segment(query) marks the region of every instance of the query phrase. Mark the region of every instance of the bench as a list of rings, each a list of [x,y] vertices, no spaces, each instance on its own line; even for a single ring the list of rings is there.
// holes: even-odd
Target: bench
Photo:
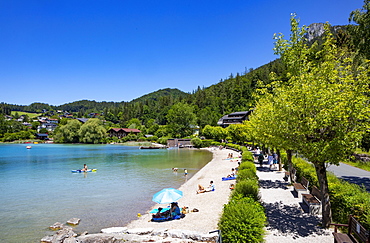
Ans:
[[[304,193],[308,193],[308,188],[309,182],[306,178],[302,176],[301,181],[301,183],[293,183],[294,190],[297,194],[299,198],[300,196],[300,194]]]
[[[330,224],[335,226],[334,233],[333,231],[334,241],[336,243],[346,243],[355,242],[370,243],[370,236],[369,231],[368,231],[351,215],[350,214],[348,224]],[[337,227],[347,227],[348,229],[348,233],[338,233],[337,231]]]
[[[313,187],[310,194],[302,194],[302,202],[304,203],[308,206],[309,210],[309,214],[321,214],[321,191],[315,186],[313,186]]]

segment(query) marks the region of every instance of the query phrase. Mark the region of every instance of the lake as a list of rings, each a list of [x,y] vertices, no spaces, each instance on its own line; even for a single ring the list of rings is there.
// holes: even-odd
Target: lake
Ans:
[[[151,199],[153,194],[164,188],[170,187],[177,188],[193,175],[212,159],[212,155],[209,151],[201,150],[177,149],[159,149],[151,150],[119,145],[71,145],[49,144],[33,144],[31,149],[26,148],[27,144],[1,144],[0,149],[0,242],[40,242],[41,237],[54,233],[47,228],[57,222],[63,223],[72,218],[81,218],[81,223],[75,227],[75,232],[80,233],[86,231],[90,233],[97,233],[103,228],[115,226],[123,226],[132,220],[136,219],[138,213],[144,213],[155,204]],[[71,170],[83,168],[83,164],[87,164],[89,168],[97,168],[97,172],[85,173],[71,173]],[[185,167],[188,171],[188,177],[184,176],[183,171]],[[177,173],[171,171],[173,167],[179,168]]]

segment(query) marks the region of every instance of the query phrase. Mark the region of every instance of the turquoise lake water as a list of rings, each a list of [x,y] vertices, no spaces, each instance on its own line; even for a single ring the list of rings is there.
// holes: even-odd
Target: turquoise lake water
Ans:
[[[90,233],[97,233],[103,228],[115,226],[123,226],[137,218],[137,213],[144,213],[156,203],[151,201],[152,195],[161,189],[169,187],[177,188],[193,175],[212,159],[212,153],[203,150],[171,149],[141,150],[137,147],[132,147],[117,145],[77,145],[33,144],[31,149],[26,149],[27,144],[5,144],[0,146],[0,242],[40,242],[41,237],[54,233],[47,228],[57,222],[63,223],[72,218],[81,218],[81,223],[75,227],[75,232],[80,233],[86,231]],[[74,169],[81,169],[85,162],[89,168],[97,168],[97,172],[87,173],[70,173]],[[188,169],[189,174],[186,178],[183,173],[184,168]],[[179,168],[178,174],[171,171],[173,167]]]

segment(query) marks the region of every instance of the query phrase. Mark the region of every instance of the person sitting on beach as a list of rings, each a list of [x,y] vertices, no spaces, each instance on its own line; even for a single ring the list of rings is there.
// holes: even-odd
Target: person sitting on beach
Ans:
[[[85,163],[82,170],[81,168],[82,173],[83,172],[86,172],[88,169],[87,165]]]
[[[171,203],[171,205],[170,212],[171,216],[176,216],[181,214],[180,209],[177,203],[178,202],[175,202]]]
[[[235,168],[235,174],[237,174],[240,166],[241,162],[238,162],[238,167]]]
[[[230,174],[227,176],[228,178],[236,176],[235,175],[235,170],[233,167],[232,170],[231,174]]]
[[[229,189],[232,190],[234,190],[235,186],[234,184],[230,184],[230,185]]]
[[[153,218],[161,218],[163,216],[161,212],[163,208],[159,207],[157,213],[152,215]]]
[[[213,181],[210,181],[210,185],[206,188],[202,187],[204,186],[198,185],[198,187],[197,194],[207,192],[214,191],[215,189],[215,185],[214,187]]]

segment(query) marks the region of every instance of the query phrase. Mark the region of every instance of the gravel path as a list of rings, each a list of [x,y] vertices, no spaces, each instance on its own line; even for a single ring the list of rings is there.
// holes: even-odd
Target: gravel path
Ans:
[[[331,243],[335,240],[332,235],[332,230],[328,229],[324,229],[318,226],[321,221],[321,217],[317,216],[313,216],[307,213],[307,208],[302,203],[302,199],[294,197],[292,193],[293,187],[288,185],[289,184],[283,180],[284,172],[280,172],[276,170],[270,171],[268,165],[264,164],[262,168],[255,161],[257,168],[257,174],[259,178],[261,199],[266,210],[266,214],[268,218],[268,225],[266,228],[267,233],[265,237],[266,243],[310,242]]]

